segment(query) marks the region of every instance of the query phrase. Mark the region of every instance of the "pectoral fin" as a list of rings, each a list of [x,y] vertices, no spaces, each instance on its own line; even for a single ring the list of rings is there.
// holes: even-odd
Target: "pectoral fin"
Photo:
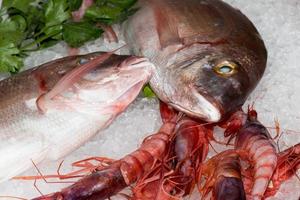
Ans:
[[[92,70],[96,68],[112,56],[114,52],[115,52],[121,48],[119,48],[113,51],[102,54],[101,54],[90,61],[86,63],[75,68],[60,79],[50,91],[44,94],[40,95],[37,99],[36,104],[39,110],[44,114],[47,110],[46,102],[51,100],[54,97],[70,88],[85,75]]]

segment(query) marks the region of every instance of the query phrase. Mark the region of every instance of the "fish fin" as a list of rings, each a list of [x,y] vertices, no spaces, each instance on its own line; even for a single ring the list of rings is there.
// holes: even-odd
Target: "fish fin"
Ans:
[[[154,6],[158,7],[154,9],[155,11],[156,22],[157,30],[161,47],[161,49],[163,49],[171,45],[179,44],[183,43],[182,39],[179,34],[176,19],[178,18],[175,16],[171,16],[172,12],[168,11],[167,8],[163,9],[161,7],[159,2],[157,2]],[[164,14],[167,13],[169,14]]]
[[[112,26],[107,25],[103,24],[98,25],[106,32],[104,32],[104,36],[108,41],[110,43],[118,43],[119,41],[117,34],[114,30]]]
[[[200,0],[169,1],[153,0],[149,0],[154,8],[153,8],[156,24],[156,28],[161,46],[162,50],[163,49],[171,45],[190,45],[196,43],[211,45],[215,45],[227,43],[226,36],[231,33],[230,27],[234,27],[233,23],[221,14],[211,3],[199,2]]]
[[[46,113],[47,109],[45,105],[46,105],[46,101],[50,101],[51,99],[59,94],[60,94],[68,89],[73,86],[73,84],[77,82],[78,80],[89,72],[97,67],[112,56],[115,52],[124,47],[124,46],[121,47],[111,52],[108,52],[104,54],[102,54],[96,57],[92,60],[88,62],[87,63],[75,68],[70,72],[61,78],[50,91],[44,94],[40,95],[37,99],[36,103],[37,107],[41,113]]]

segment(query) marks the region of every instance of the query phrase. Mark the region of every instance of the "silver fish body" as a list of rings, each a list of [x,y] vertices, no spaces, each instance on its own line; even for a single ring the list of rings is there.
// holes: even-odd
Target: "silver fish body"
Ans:
[[[0,181],[6,180],[33,166],[31,160],[37,163],[43,160],[55,160],[60,158],[73,151],[101,130],[110,124],[136,97],[143,86],[149,79],[152,72],[152,67],[146,60],[130,56],[113,56],[104,63],[99,65],[96,69],[90,72],[80,79],[74,86],[53,99],[50,109],[45,113],[41,113],[37,108],[36,101],[39,96],[50,89],[66,74],[76,67],[82,62],[86,62],[99,53],[94,53],[84,56],[73,56],[64,58],[48,63],[36,68],[22,72],[0,82],[0,139],[1,143],[0,150]]]

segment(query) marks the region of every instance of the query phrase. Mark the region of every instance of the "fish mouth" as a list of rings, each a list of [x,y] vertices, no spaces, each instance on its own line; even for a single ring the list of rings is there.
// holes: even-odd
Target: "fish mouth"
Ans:
[[[199,91],[192,91],[197,100],[197,102],[196,106],[190,106],[192,105],[186,106],[181,104],[173,103],[168,103],[176,109],[182,112],[183,112],[189,116],[193,117],[198,118],[207,122],[212,123],[218,122],[221,120],[222,114],[222,108],[218,102],[212,97],[210,97],[207,95],[200,94]]]

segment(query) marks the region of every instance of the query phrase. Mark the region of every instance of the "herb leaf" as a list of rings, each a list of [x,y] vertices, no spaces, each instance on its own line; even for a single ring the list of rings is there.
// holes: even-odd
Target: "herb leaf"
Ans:
[[[150,85],[146,85],[143,90],[143,95],[148,98],[152,98],[156,97],[156,95],[151,88]]]
[[[1,6],[8,8],[15,8],[25,13],[27,13],[29,11],[29,7],[30,8],[32,3],[36,2],[36,0],[3,0],[3,5]]]
[[[43,29],[45,34],[48,35],[56,39],[61,39],[61,34],[63,26],[62,23],[68,20],[71,16],[71,15],[67,2],[64,0],[49,0],[45,7],[45,28]]]
[[[73,22],[71,12],[79,9],[84,0],[3,0],[2,8],[0,10],[0,72],[7,72],[16,73],[23,65],[23,60],[27,52],[43,49],[53,45],[63,40],[71,47],[79,47],[88,41],[98,38],[104,32],[99,28],[98,24],[106,24],[110,25],[124,20],[136,11],[130,7],[138,0],[93,0],[94,4],[86,11],[84,19],[80,22]]]
[[[49,0],[45,7],[45,22],[47,27],[53,26],[61,24],[65,21],[69,19],[71,15],[69,10],[67,2],[64,0]]]
[[[23,41],[24,37],[23,31],[24,31],[26,27],[26,23],[25,19],[22,16],[18,15],[14,15],[16,16],[3,20],[0,24],[0,42],[3,41],[11,42],[17,45],[18,45]],[[0,47],[1,49],[1,45]]]
[[[68,0],[68,4],[71,11],[74,11],[79,9],[81,5],[83,0]]]
[[[23,59],[20,55],[20,52],[13,42],[9,42],[7,43],[3,41],[1,42],[0,43],[0,71],[3,72],[9,72],[14,73],[18,71],[23,65]]]
[[[95,4],[89,8],[87,10],[85,14],[85,18],[94,21],[105,23],[109,25],[113,24],[114,23],[121,22],[131,15],[137,10],[135,9],[129,9],[138,1],[136,0],[97,0]]]
[[[99,37],[103,32],[101,29],[97,28],[94,24],[87,22],[68,22],[70,23],[65,23],[63,26],[63,37],[64,41],[68,43],[71,47],[79,47],[85,43],[86,42]]]
[[[98,7],[94,5],[95,6],[92,6],[88,9],[87,10],[85,14],[85,18],[86,18],[93,21],[99,21],[107,24],[111,24],[119,17],[121,12],[122,12],[122,8],[116,7],[111,8],[111,7],[106,6]]]
[[[126,1],[122,0],[107,0],[107,4],[113,4],[114,6],[121,7],[123,9],[127,9],[133,6],[137,1],[138,0],[124,0]]]

